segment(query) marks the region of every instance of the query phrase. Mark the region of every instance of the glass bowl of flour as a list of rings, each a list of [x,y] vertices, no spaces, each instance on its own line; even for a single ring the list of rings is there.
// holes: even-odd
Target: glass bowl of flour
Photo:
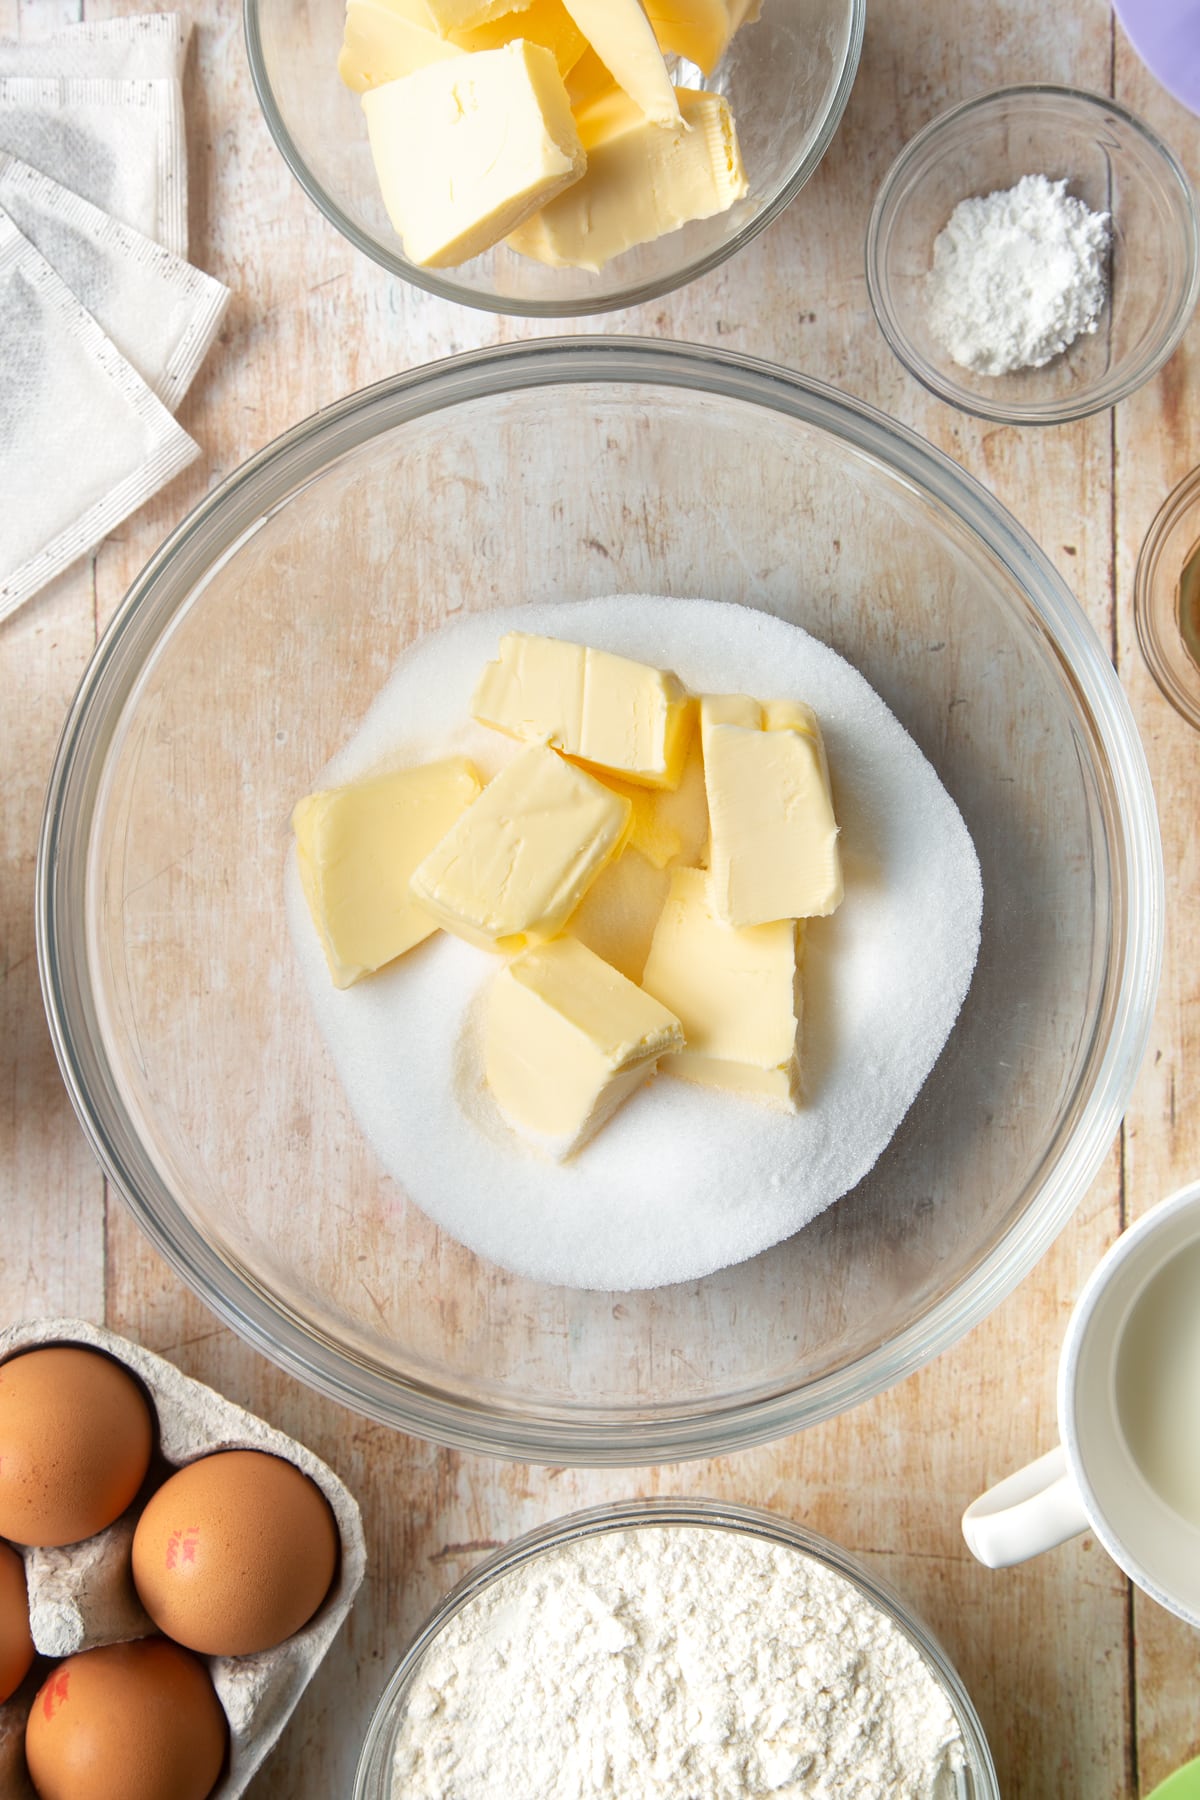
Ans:
[[[717,1800],[779,1792],[821,1800],[998,1800],[999,1789],[983,1730],[959,1677],[935,1639],[897,1594],[835,1545],[777,1515],[703,1500],[649,1500],[591,1509],[534,1531],[489,1558],[458,1584],[419,1633],[381,1696],[360,1758],[353,1800],[488,1800],[495,1794],[569,1795],[574,1800],[653,1794],[660,1800]]]
[[[1200,226],[1193,190],[1175,157],[1148,127],[1112,99],[1075,90],[1041,85],[1010,88],[970,100],[933,120],[901,151],[880,186],[867,228],[866,267],[871,302],[888,344],[912,375],[939,398],[968,413],[1009,424],[1057,424],[1110,407],[1150,378],[1178,346],[1200,296]]]
[[[633,1465],[729,1450],[840,1412],[930,1359],[999,1303],[1067,1221],[1109,1150],[1144,1046],[1160,958],[1162,875],[1152,793],[1129,709],[1102,646],[1046,557],[978,485],[914,436],[864,406],[789,371],[708,349],[602,336],[490,349],[396,376],[303,422],[214,491],[142,572],[99,650],[70,715],[47,802],[39,895],[43,989],[66,1082],[105,1168],[161,1251],[229,1325],[319,1390],[405,1431],[527,1460]],[[465,727],[472,684],[513,619],[675,669],[695,690],[757,693],[811,704],[824,730],[842,835],[846,897],[834,918],[810,925],[798,1113],[665,1078],[641,1090],[566,1164],[543,1161],[486,1113],[470,1058],[473,997],[499,960],[444,933],[350,990],[333,988],[290,904],[291,811],[337,757],[426,761]]]

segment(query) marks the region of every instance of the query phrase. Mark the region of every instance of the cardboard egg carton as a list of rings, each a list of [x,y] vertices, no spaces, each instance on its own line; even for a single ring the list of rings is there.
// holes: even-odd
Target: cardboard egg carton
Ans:
[[[70,1343],[103,1351],[132,1371],[149,1394],[157,1417],[157,1446],[164,1462],[176,1468],[217,1452],[235,1449],[261,1450],[288,1460],[316,1483],[331,1507],[340,1535],[341,1553],[332,1588],[309,1624],[276,1648],[249,1656],[205,1658],[229,1725],[229,1758],[211,1800],[238,1800],[268,1754],[349,1611],[365,1570],[365,1545],[358,1505],[338,1477],[305,1447],[135,1343],[82,1320],[56,1319],[19,1324],[0,1332],[0,1364],[18,1351],[44,1345]],[[40,1655],[59,1659],[99,1645],[135,1639],[156,1630],[137,1599],[131,1572],[131,1546],[140,1504],[136,1501],[126,1514],[96,1536],[60,1549],[23,1548],[33,1641]],[[23,1739],[30,1702],[46,1670],[31,1677],[0,1711],[0,1795],[33,1800],[24,1765]]]

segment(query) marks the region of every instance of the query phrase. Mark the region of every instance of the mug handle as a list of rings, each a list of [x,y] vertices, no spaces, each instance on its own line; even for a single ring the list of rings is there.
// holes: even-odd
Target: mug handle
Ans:
[[[1062,1444],[992,1487],[970,1505],[962,1516],[962,1531],[968,1547],[977,1560],[989,1568],[1006,1568],[1062,1544],[1091,1526],[1079,1491],[1070,1470]]]

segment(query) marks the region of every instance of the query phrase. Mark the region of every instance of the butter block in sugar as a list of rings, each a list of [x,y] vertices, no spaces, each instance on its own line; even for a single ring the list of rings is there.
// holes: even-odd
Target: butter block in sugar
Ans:
[[[750,191],[732,113],[722,95],[678,87],[681,121],[673,127],[656,126],[621,91],[609,90],[576,110],[577,125],[587,158],[584,178],[543,206],[507,238],[511,249],[552,266],[599,270],[622,251],[726,210]]]
[[[569,641],[511,632],[501,639],[498,658],[484,667],[471,702],[472,715],[479,721],[526,740],[545,739],[570,757],[639,785],[672,788],[678,786],[691,732],[692,708],[686,689],[673,672]]]
[[[509,1123],[560,1159],[568,1156],[585,1144],[630,1094],[654,1073],[660,1057],[683,1046],[683,1034],[672,1012],[569,935],[517,957],[495,978],[488,996],[486,1035],[486,1081]]]
[[[571,917],[566,934],[580,941],[629,980],[640,983],[653,935],[669,890],[669,876],[631,844],[600,873]]]
[[[226,1770],[211,1800],[238,1800],[262,1765],[349,1612],[365,1571],[365,1543],[358,1506],[341,1480],[308,1449],[142,1347],[100,1327],[76,1319],[52,1319],[15,1325],[0,1333],[0,1361],[40,1345],[70,1342],[105,1352],[129,1368],[147,1390],[156,1413],[161,1457],[174,1468],[226,1449],[255,1449],[289,1460],[318,1486],[333,1512],[342,1546],[334,1583],[318,1611],[301,1630],[274,1649],[246,1658],[205,1658],[230,1728],[230,1754]],[[144,1636],[151,1628],[133,1592],[129,1568],[135,1508],[106,1530],[81,1544],[57,1551],[24,1550],[33,1640],[41,1655],[60,1658],[100,1645]],[[15,1697],[0,1709],[0,1793],[21,1795],[21,1787],[4,1785],[5,1768],[23,1769],[24,1724],[30,1701],[46,1671],[36,1669]]]
[[[603,867],[620,850],[628,828],[631,804],[542,744],[533,744],[516,754],[412,874],[411,889],[420,906],[448,930],[484,948],[507,952],[553,937],[562,929]]]
[[[554,55],[542,46],[518,40],[499,49],[480,51],[466,58],[432,62],[404,78],[373,89],[363,95],[370,145],[386,209],[411,261],[427,267],[452,267],[486,251],[583,174],[585,157]]]
[[[835,911],[843,897],[843,878],[829,771],[821,733],[812,710],[796,702],[772,702],[764,706],[744,695],[703,696],[700,705],[701,738],[710,824],[710,899],[715,915],[729,925],[748,926],[783,919],[825,916]]]
[[[409,886],[413,871],[479,794],[482,785],[475,767],[464,757],[451,757],[305,796],[293,810],[300,881],[336,987],[346,987],[408,951],[437,929],[437,921],[414,900]]]
[[[642,985],[679,1016],[687,1046],[663,1060],[662,1073],[758,1097],[795,1112],[800,1097],[799,1034],[802,1012],[800,979],[803,953],[803,926],[789,920],[743,928],[729,927],[716,918],[709,904],[705,871],[676,868],[645,964]]]

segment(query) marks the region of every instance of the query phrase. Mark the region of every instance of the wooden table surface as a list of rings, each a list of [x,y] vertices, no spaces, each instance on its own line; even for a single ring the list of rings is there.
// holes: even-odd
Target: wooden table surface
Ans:
[[[1195,822],[1200,740],[1161,698],[1140,658],[1131,615],[1135,557],[1161,499],[1200,458],[1200,318],[1159,376],[1111,413],[1048,431],[976,423],[926,396],[887,351],[868,306],[861,248],[870,201],[885,168],[909,136],[952,102],[1016,80],[1061,82],[1115,95],[1155,127],[1200,182],[1200,125],[1141,68],[1104,1],[871,0],[864,55],[846,116],[824,164],[787,213],[739,258],[680,294],[602,322],[602,328],[718,343],[816,374],[911,425],[979,477],[1046,548],[1110,650],[1143,735],[1160,806],[1169,900],[1165,969],[1150,1045],[1123,1129],[1073,1221],[1037,1269],[985,1324],[919,1374],[841,1419],[739,1456],[664,1469],[588,1472],[501,1464],[396,1435],[305,1391],[222,1328],[147,1245],[100,1175],[65,1097],[44,1022],[35,958],[32,880],[44,785],[65,711],[97,638],[142,563],[204,492],[287,426],[356,387],[445,353],[553,330],[456,308],[407,288],[352,252],[306,201],[270,140],[251,91],[236,0],[190,0],[195,36],[186,74],[192,260],[229,284],[235,296],[221,336],[179,414],[204,457],[0,630],[0,1319],[79,1314],[130,1335],[308,1443],[337,1468],[363,1501],[371,1565],[355,1611],[251,1792],[258,1799],[347,1795],[366,1722],[387,1674],[430,1605],[493,1544],[580,1505],[647,1493],[711,1495],[777,1509],[832,1537],[887,1575],[925,1616],[951,1653],[983,1717],[1007,1800],[1108,1800],[1141,1795],[1200,1747],[1200,1638],[1134,1591],[1089,1535],[1014,1572],[988,1573],[970,1561],[957,1526],[962,1506],[984,1486],[1054,1441],[1054,1369],[1067,1317],[1086,1275],[1123,1226],[1200,1169],[1200,850]],[[78,0],[0,0],[0,35],[36,37],[83,14]]]

